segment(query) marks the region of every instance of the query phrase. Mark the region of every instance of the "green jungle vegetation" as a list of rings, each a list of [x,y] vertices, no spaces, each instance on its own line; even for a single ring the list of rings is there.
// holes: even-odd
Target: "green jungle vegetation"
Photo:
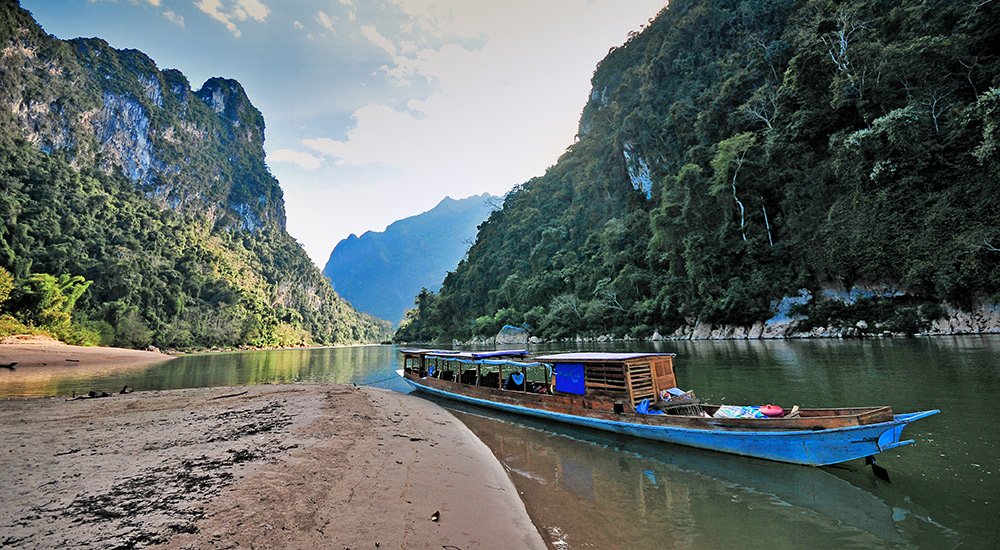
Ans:
[[[46,333],[71,343],[182,349],[324,345],[382,341],[391,335],[391,323],[359,313],[340,298],[286,230],[282,191],[264,163],[262,118],[237,82],[214,77],[195,93],[179,70],[160,71],[148,57],[134,50],[115,50],[99,39],[59,40],[45,34],[26,11],[8,1],[0,6],[0,302],[0,336],[18,333]]]
[[[942,313],[941,303],[965,308],[1000,297],[1000,2],[982,1],[677,0],[601,61],[592,78],[592,93],[582,113],[578,138],[546,174],[516,187],[482,227],[466,259],[446,277],[439,293],[422,291],[395,339],[417,341],[495,334],[504,324],[529,326],[534,334],[549,338],[604,334],[640,336],[669,332],[696,319],[718,325],[745,326],[772,316],[771,302],[806,288],[818,297],[797,309],[816,323],[852,323],[863,317],[913,331]],[[901,297],[864,299],[850,306],[823,298],[820,289],[868,284],[906,290]]]

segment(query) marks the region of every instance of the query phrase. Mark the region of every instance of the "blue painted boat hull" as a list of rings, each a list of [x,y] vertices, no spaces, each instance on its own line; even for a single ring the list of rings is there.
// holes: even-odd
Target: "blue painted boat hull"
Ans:
[[[891,421],[874,424],[841,428],[808,430],[731,431],[727,430],[682,428],[677,426],[643,424],[594,418],[538,409],[464,395],[426,386],[404,377],[415,389],[445,398],[513,413],[626,435],[733,454],[789,463],[818,466],[834,464],[871,456],[913,442],[901,440],[903,428],[912,421],[941,412],[936,410],[896,415]]]

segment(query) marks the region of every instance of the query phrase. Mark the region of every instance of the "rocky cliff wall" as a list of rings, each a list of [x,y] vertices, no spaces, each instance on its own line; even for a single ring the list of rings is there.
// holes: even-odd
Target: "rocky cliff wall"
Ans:
[[[161,205],[191,215],[208,215],[215,224],[256,231],[271,227],[284,229],[285,216],[281,189],[264,164],[264,120],[237,81],[220,78],[209,79],[197,92],[192,90],[183,74],[175,70],[161,71],[147,55],[134,50],[116,50],[98,38],[62,41],[48,35],[20,9],[3,14],[10,32],[0,50],[0,109],[4,123],[18,128],[23,138],[44,152],[64,155],[75,168],[94,165],[107,172],[120,171],[142,191]]]

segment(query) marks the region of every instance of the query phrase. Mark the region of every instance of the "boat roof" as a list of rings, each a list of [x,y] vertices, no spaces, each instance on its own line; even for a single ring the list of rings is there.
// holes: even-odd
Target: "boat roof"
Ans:
[[[649,352],[627,353],[597,352],[571,352],[567,353],[561,353],[539,356],[532,358],[537,361],[550,362],[604,362],[627,361],[627,360],[653,356],[674,356],[677,354],[671,353],[661,353]]]
[[[443,350],[431,349],[404,349],[400,352],[410,355],[424,355],[434,357],[439,357],[469,359],[477,359],[493,357],[512,356],[524,356],[528,355],[527,350],[520,349],[516,350],[476,351]]]

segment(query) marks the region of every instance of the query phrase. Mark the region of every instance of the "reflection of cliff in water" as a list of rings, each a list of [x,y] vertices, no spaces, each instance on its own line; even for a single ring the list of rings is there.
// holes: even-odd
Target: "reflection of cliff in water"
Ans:
[[[56,367],[30,367],[0,372],[0,398],[85,394],[91,390],[117,391],[127,384],[137,391],[300,382],[382,385],[386,387],[408,391],[408,386],[394,373],[399,354],[389,346],[336,347],[244,352],[214,353],[184,355],[165,363],[146,363],[125,366],[120,364],[79,366],[72,363],[63,363]]]
[[[493,450],[512,476],[533,520],[557,548],[752,548],[933,547],[947,542],[955,534],[912,510],[904,495],[889,495],[905,506],[895,505],[826,470],[744,458],[690,448],[629,439],[566,426],[550,424],[442,401]],[[842,472],[861,484],[874,483],[868,471]]]

